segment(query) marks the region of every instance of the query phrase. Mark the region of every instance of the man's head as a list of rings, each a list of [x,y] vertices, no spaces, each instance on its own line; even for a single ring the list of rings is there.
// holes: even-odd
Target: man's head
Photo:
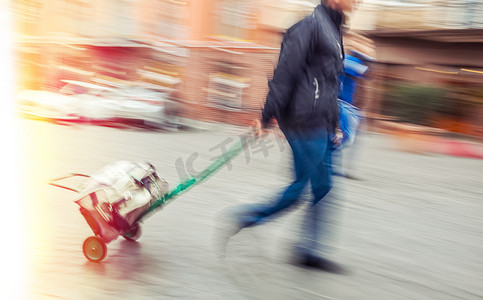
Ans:
[[[333,9],[337,11],[350,13],[351,12],[356,9],[358,5],[363,1],[361,0],[321,0],[322,4],[325,4]]]

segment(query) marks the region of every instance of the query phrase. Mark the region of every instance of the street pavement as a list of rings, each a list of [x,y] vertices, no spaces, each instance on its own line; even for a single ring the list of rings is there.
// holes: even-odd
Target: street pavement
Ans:
[[[188,173],[201,171],[245,132],[240,128],[220,126],[217,130],[190,130],[170,132],[112,128],[88,125],[69,126],[23,119],[18,121],[18,155],[21,159],[18,184],[21,212],[22,249],[24,280],[16,296],[20,299],[228,299],[419,299],[483,299],[483,160],[439,155],[402,152],[395,137],[367,132],[359,137],[354,175],[360,180],[337,177],[333,197],[337,205],[336,220],[330,242],[334,250],[330,258],[344,266],[348,274],[335,274],[294,266],[290,260],[291,249],[295,243],[304,207],[291,211],[270,223],[241,232],[230,241],[225,259],[217,257],[212,248],[212,236],[218,212],[231,205],[268,200],[291,180],[290,153],[287,143],[272,134],[260,144],[253,144],[229,164],[200,185],[181,195],[163,209],[146,219],[142,225],[143,235],[136,243],[120,238],[108,244],[108,255],[102,263],[87,262],[82,252],[82,242],[92,233],[74,202],[76,193],[48,185],[49,179],[73,172],[92,174],[115,160],[150,161],[173,188]],[[74,180],[65,182],[74,186],[81,183]]]

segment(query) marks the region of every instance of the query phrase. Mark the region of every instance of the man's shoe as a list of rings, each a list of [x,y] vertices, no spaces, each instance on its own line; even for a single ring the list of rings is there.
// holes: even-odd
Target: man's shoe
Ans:
[[[306,267],[323,271],[331,273],[340,274],[344,274],[348,272],[338,264],[329,260],[313,255],[302,255],[297,258],[295,262],[298,266]]]
[[[345,174],[345,178],[353,180],[361,181],[362,179],[359,177],[355,176],[351,174]]]

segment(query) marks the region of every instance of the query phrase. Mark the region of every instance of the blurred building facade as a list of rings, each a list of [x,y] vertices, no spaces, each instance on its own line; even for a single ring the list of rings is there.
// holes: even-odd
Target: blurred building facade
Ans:
[[[245,125],[258,116],[267,92],[267,80],[273,73],[283,32],[298,20],[312,11],[318,0],[123,0],[14,0],[12,3],[16,26],[19,73],[19,88],[58,89],[61,79],[74,79],[102,84],[110,82],[141,85],[170,92],[179,100],[178,113],[183,117],[212,122],[227,122],[232,124]],[[483,6],[478,0],[444,1],[423,0],[417,1],[376,1],[366,0],[350,21],[351,30],[346,34],[346,51],[357,50],[376,58],[377,62],[372,64],[369,79],[358,94],[366,110],[373,115],[382,115],[387,82],[392,80],[460,85],[477,85],[482,76],[483,64],[481,56],[483,25]],[[479,124],[481,118],[475,116],[474,124]]]
[[[409,88],[423,85],[448,90],[447,96],[453,107],[447,107],[454,113],[438,116],[426,123],[449,130],[479,136],[483,134],[483,60],[483,2],[471,0],[447,0],[376,1],[366,0],[351,22],[352,29],[369,37],[375,44],[377,63],[373,65],[372,78],[370,84],[371,94],[367,109],[375,115],[385,114],[384,104],[391,101],[392,94],[390,92],[391,85],[404,83]],[[421,109],[432,109],[428,106],[421,104]],[[426,98],[418,100],[423,103]]]
[[[281,33],[300,15],[308,13],[313,5],[303,5],[286,2],[242,0],[143,0],[139,1],[121,0],[86,1],[82,0],[43,0],[23,1],[17,0],[12,2],[16,29],[19,73],[18,88],[57,90],[62,86],[62,79],[78,80],[102,84],[134,84],[172,93],[179,101],[178,113],[183,117],[192,118],[204,121],[227,122],[234,124],[246,125],[259,114],[267,88],[267,79],[273,71],[277,57]],[[265,13],[274,7],[279,9]]]

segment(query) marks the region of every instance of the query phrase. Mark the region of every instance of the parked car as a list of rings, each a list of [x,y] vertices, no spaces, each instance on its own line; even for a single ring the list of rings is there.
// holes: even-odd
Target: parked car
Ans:
[[[85,82],[70,80],[62,80],[66,85],[59,90],[60,94],[70,97],[76,101],[78,107],[79,119],[85,122],[95,123],[110,122],[116,122],[121,110],[118,99],[113,94],[113,89],[111,88]]]
[[[114,90],[114,94],[121,99],[120,104],[120,118],[125,122],[137,124],[149,127],[164,127],[169,121],[166,114],[166,105],[169,100],[167,94],[154,91],[140,87],[122,87]]]
[[[141,87],[119,86],[110,87],[84,82],[72,80],[62,80],[66,85],[61,88],[58,93],[45,91],[25,90],[18,93],[17,98],[20,112],[39,118],[58,119],[96,123],[119,123],[159,128],[164,127],[168,122],[165,110],[166,102],[169,101],[166,93],[159,92]]]
[[[16,94],[16,107],[18,112],[23,115],[32,118],[47,120],[55,120],[74,121],[79,120],[80,116],[77,99],[64,95],[58,93],[46,91],[30,90],[22,90]]]
[[[133,125],[139,125],[158,128],[164,126],[167,122],[167,118],[165,112],[165,103],[167,100],[166,94],[139,87],[123,86],[107,87],[78,81],[64,80],[68,84],[62,89],[64,94],[69,90],[81,91],[81,93],[74,93],[80,102],[80,114],[82,119],[87,120],[91,122],[110,121]]]

